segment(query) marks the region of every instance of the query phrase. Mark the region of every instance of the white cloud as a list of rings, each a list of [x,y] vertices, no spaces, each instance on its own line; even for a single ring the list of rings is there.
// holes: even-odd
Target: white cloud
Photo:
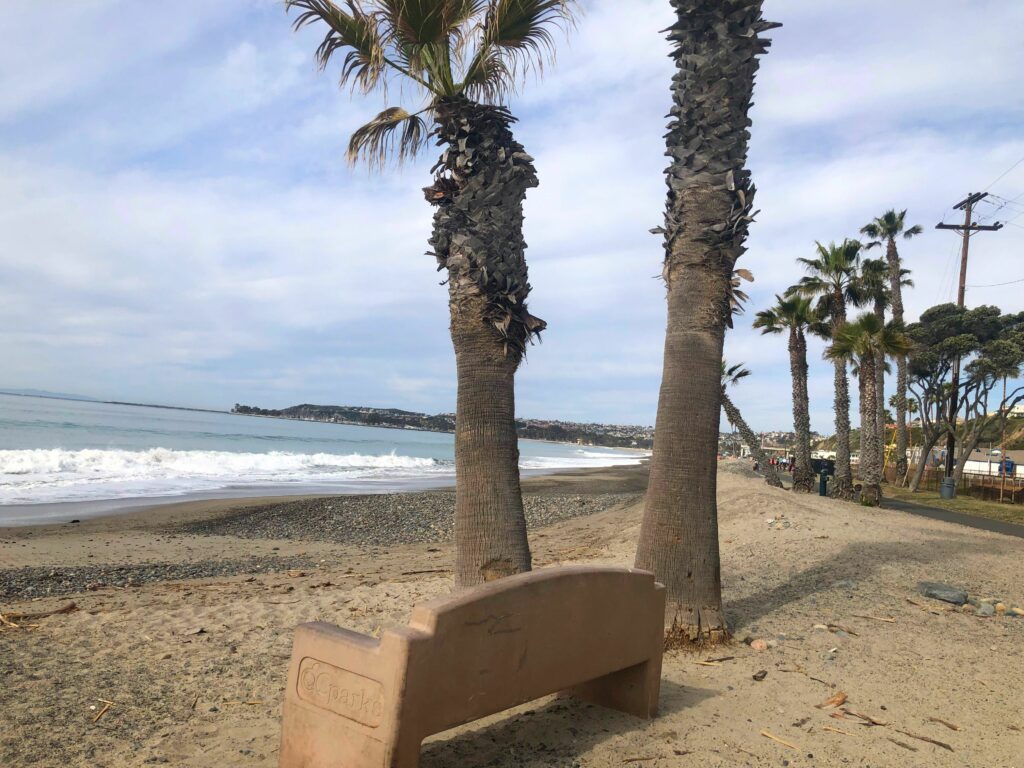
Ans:
[[[269,405],[316,400],[451,410],[453,378],[445,291],[426,251],[431,212],[421,197],[431,159],[377,175],[344,167],[346,135],[385,104],[381,97],[353,97],[336,89],[337,66],[318,74],[312,61],[316,30],[293,34],[278,2],[175,3],[162,8],[158,25],[146,4],[92,0],[46,16],[24,2],[0,18],[0,344],[6,366],[3,384],[207,405],[246,401]],[[906,207],[927,232],[902,248],[918,286],[906,298],[910,315],[950,296],[956,255],[953,235],[931,229],[952,203],[993,179],[1024,153],[1018,130],[1024,107],[1017,81],[1024,59],[1018,40],[1024,6],[1005,2],[861,3],[767,0],[766,17],[783,22],[759,74],[750,157],[761,210],[742,263],[755,273],[751,304],[727,339],[727,356],[755,371],[734,396],[755,429],[789,424],[789,371],[784,338],[762,337],[749,327],[754,313],[801,275],[793,259],[809,254],[814,240],[842,239],[887,207]],[[513,101],[517,135],[536,158],[541,184],[528,195],[526,231],[535,312],[551,323],[543,344],[532,349],[518,379],[518,407],[524,415],[646,423],[654,421],[664,329],[660,239],[646,232],[662,218],[664,130],[671,62],[661,30],[672,21],[665,0],[594,0],[542,83],[529,83]],[[971,284],[1013,279],[1022,230],[1011,226],[972,244]],[[830,430],[832,373],[815,341],[810,354],[813,425]],[[967,299],[1021,310],[1018,286],[971,290]],[[992,189],[1008,198],[1024,191],[1023,165]]]

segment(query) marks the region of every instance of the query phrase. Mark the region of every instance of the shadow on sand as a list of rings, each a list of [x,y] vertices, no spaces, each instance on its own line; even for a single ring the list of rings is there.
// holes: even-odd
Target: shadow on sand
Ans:
[[[442,735],[424,744],[421,759],[421,768],[475,768],[540,764],[566,766],[578,765],[578,757],[598,744],[617,735],[656,727],[659,719],[643,720],[626,714],[581,702],[567,696],[559,696],[542,702],[537,707],[447,738]],[[672,714],[694,706],[718,693],[712,690],[680,685],[664,678],[661,683],[660,714]]]
[[[847,544],[841,551],[810,567],[790,576],[775,586],[738,599],[726,600],[726,613],[734,627],[754,622],[781,607],[811,595],[829,590],[846,581],[860,582],[882,567],[895,562],[932,566],[922,580],[944,581],[948,572],[943,563],[956,562],[968,553],[1006,554],[1024,552],[1021,540],[1012,538],[978,540],[970,531],[937,535],[920,542],[868,542]],[[915,594],[916,579],[907,585],[909,598]],[[958,585],[970,590],[973,585]]]

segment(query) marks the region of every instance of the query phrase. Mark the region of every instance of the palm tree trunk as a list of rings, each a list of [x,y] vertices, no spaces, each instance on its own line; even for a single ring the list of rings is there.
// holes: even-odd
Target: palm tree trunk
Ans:
[[[759,57],[770,43],[757,34],[776,25],[761,20],[762,0],[670,0],[677,17],[669,32],[676,68],[672,83],[673,106],[665,145],[672,162],[666,172],[668,188],[663,226],[668,313],[663,370],[646,502],[636,558],[636,567],[652,570],[667,589],[666,621],[671,642],[714,641],[729,637],[722,609],[716,499],[717,445],[720,416],[722,347],[726,325],[731,323],[731,280],[737,258],[743,253],[755,192],[746,163],[750,103]]]
[[[647,495],[636,557],[636,567],[654,572],[668,590],[667,622],[670,627],[670,638],[678,642],[716,642],[729,637],[722,608],[716,498],[718,429],[721,404],[721,364],[724,335],[724,313],[728,313],[728,279],[723,271],[700,265],[681,265],[668,287],[668,314],[663,367]],[[696,203],[689,209],[699,214],[709,209]]]
[[[814,477],[811,465],[809,405],[808,388],[808,372],[806,339],[802,331],[795,328],[790,329],[789,347],[792,385],[792,404],[796,442],[794,453],[795,464],[793,474],[793,491],[809,493],[813,491]]]
[[[886,436],[886,425],[884,396],[885,386],[885,354],[880,351],[875,354],[875,362],[876,431],[875,448],[879,471],[884,479]],[[874,313],[884,325],[885,319],[885,307],[884,300],[876,300],[874,309]]]
[[[853,488],[850,456],[849,392],[845,361],[837,359],[834,363],[834,375],[835,397],[834,405],[836,428],[836,463],[834,483],[832,493],[837,498],[847,499],[851,498]]]
[[[481,320],[482,307],[472,316],[466,317],[464,306],[460,312],[452,311],[452,337],[456,355],[458,378],[455,443],[456,477],[456,581],[459,586],[467,586],[529,570],[531,563],[520,487],[518,439],[515,426],[514,397],[515,362],[495,342],[495,332]]]
[[[895,397],[895,412],[897,433],[894,457],[894,464],[897,478],[904,478],[907,472],[907,452],[909,444],[909,431],[907,423],[907,395],[908,367],[906,354],[896,356],[897,375]],[[892,322],[898,328],[903,329],[904,313],[899,258],[895,240],[890,238],[887,244],[887,260],[889,268]]]
[[[866,506],[878,506],[881,498],[879,455],[877,449],[878,440],[877,427],[877,382],[875,374],[876,359],[874,354],[869,354],[860,361],[859,392],[861,403],[861,433],[860,474],[862,482],[861,503]]]
[[[761,447],[760,442],[743,418],[739,410],[727,395],[722,393],[722,406],[730,423],[736,426],[743,440],[748,446],[752,455],[763,469],[765,480],[769,486],[780,488],[784,487],[774,467],[770,465]]]
[[[437,165],[435,182],[423,192],[436,207],[431,245],[440,269],[447,269],[452,338],[458,370],[455,448],[456,466],[456,587],[465,587],[531,569],[531,561],[520,487],[514,405],[514,376],[531,336],[544,328],[544,323],[525,310],[529,289],[522,231],[525,190],[538,184],[532,161],[512,135],[510,126],[515,120],[504,108],[481,105],[462,98],[439,101],[436,111],[438,137],[448,147]]]

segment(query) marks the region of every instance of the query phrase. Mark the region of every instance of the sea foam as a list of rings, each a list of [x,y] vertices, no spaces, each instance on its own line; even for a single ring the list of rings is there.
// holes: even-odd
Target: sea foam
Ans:
[[[257,453],[154,448],[145,450],[57,449],[0,450],[0,503],[17,504],[109,498],[120,496],[172,495],[244,485],[311,483],[327,483],[384,476],[399,478],[453,472],[453,463],[438,459],[404,456],[393,453],[381,455],[273,452]]]
[[[0,505],[49,503],[138,497],[173,496],[256,486],[336,486],[364,482],[395,481],[396,487],[406,482],[425,480],[450,481],[454,474],[453,460],[399,455],[396,451],[377,455],[353,453],[242,452],[153,448],[141,450],[109,449],[26,449],[0,450]],[[588,451],[580,448],[567,456],[525,456],[521,462],[522,469],[539,471],[640,463],[644,454]]]

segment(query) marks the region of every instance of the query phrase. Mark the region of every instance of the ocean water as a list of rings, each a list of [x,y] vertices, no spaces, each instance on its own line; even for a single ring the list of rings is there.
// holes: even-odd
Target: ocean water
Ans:
[[[324,492],[369,492],[447,485],[454,482],[453,435],[446,434],[266,418],[239,415],[6,395],[0,395],[0,525],[29,523],[68,517],[69,512],[59,508],[73,501],[77,513],[100,514],[126,505],[127,500],[143,503],[172,498]],[[634,451],[520,440],[521,468],[527,472],[638,463],[644,454]]]

